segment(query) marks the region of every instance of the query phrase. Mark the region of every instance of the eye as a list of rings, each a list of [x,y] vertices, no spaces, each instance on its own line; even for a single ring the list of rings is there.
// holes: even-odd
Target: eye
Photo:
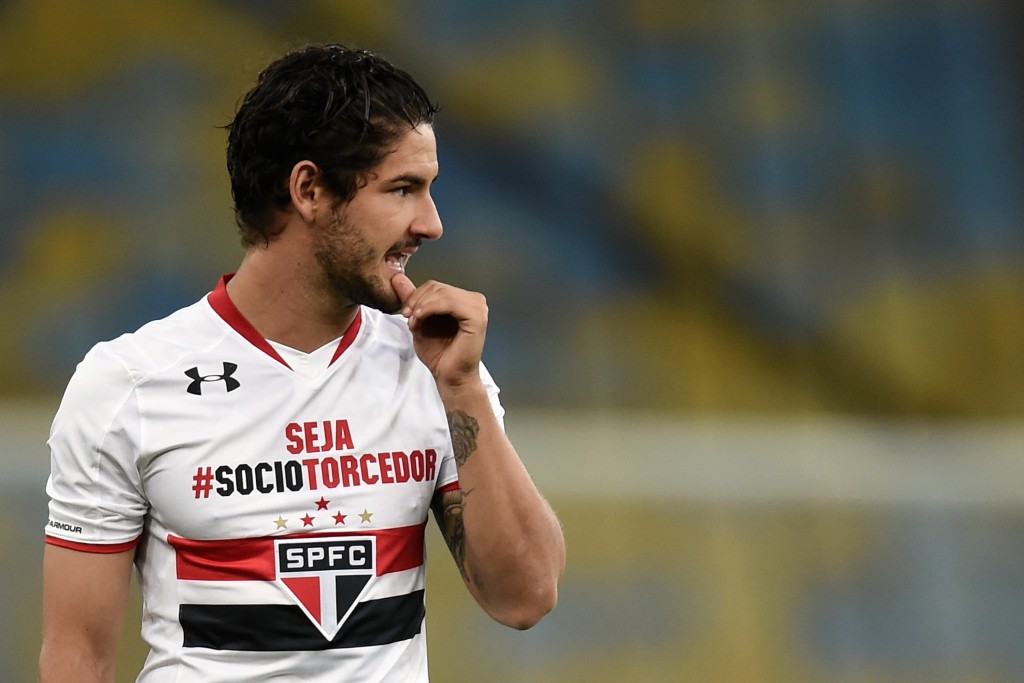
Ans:
[[[401,197],[408,196],[411,192],[412,188],[408,185],[404,185],[393,189],[392,192],[396,194]]]

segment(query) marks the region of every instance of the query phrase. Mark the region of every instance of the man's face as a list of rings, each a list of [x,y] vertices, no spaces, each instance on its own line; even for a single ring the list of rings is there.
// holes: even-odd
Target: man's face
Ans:
[[[316,236],[316,257],[321,266],[328,290],[343,304],[350,302],[367,305],[391,314],[401,309],[401,303],[390,282],[395,273],[404,271],[405,265],[423,239],[438,239],[442,233],[441,222],[429,191],[438,171],[435,137],[431,126],[424,123],[401,137],[395,149],[367,174],[366,183],[346,205],[342,205]]]

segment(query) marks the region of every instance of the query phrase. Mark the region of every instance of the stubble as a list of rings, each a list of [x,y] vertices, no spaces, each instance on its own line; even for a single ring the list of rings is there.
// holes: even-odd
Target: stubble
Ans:
[[[356,228],[347,221],[343,211],[338,211],[319,235],[316,246],[315,257],[321,269],[322,286],[340,306],[352,303],[363,305],[391,314],[400,311],[401,302],[391,285],[378,274],[381,256]]]

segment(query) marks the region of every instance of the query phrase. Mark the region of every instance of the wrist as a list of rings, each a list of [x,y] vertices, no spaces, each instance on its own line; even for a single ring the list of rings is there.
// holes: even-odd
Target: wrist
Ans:
[[[447,406],[459,405],[481,399],[487,400],[487,391],[478,373],[456,380],[447,380],[437,379],[436,384],[439,395],[443,403]]]

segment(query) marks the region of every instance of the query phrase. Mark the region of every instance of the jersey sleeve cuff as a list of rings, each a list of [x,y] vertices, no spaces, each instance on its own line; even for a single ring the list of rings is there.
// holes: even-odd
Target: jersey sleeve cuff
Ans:
[[[49,535],[45,535],[45,542],[48,544],[82,552],[98,553],[103,554],[111,554],[134,549],[139,541],[139,537],[128,542],[108,544],[96,543],[86,543],[64,539]]]
[[[446,493],[460,489],[460,484],[458,480],[455,480],[438,488],[436,492],[439,493]]]

